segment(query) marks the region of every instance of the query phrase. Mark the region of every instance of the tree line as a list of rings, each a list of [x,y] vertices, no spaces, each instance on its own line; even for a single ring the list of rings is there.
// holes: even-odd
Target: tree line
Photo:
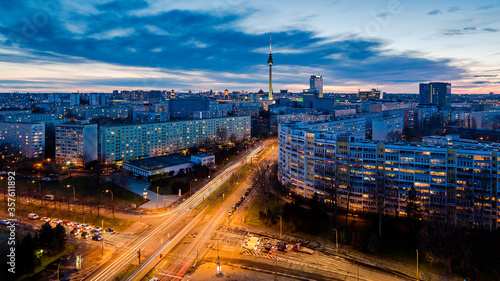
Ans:
[[[13,280],[17,277],[27,274],[33,273],[36,267],[42,265],[42,255],[44,260],[47,257],[57,255],[65,249],[67,239],[65,230],[63,226],[59,224],[53,228],[47,221],[33,236],[30,232],[22,238],[16,238],[16,249],[15,253],[16,257],[15,268],[15,275],[6,270],[10,267],[7,263],[6,254],[1,256],[0,265],[0,280]]]

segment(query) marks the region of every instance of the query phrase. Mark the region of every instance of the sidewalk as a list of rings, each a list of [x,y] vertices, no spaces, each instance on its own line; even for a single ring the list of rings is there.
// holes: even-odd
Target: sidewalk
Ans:
[[[167,207],[177,200],[178,200],[179,196],[175,195],[157,195],[157,193],[147,189],[150,187],[150,182],[133,178],[132,176],[129,176],[129,190],[143,197],[143,192],[147,192],[147,199],[151,200],[137,207],[147,209],[153,210],[152,209],[162,208]]]

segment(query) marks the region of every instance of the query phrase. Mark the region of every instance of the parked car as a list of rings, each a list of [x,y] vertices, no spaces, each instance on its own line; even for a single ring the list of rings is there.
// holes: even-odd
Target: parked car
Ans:
[[[257,245],[252,243],[246,243],[242,246],[244,249],[253,250],[257,250]]]
[[[114,230],[110,228],[106,229],[105,232],[107,232],[111,234],[115,233],[114,232]]]
[[[39,216],[35,213],[30,213],[29,215],[28,213],[28,218],[31,220],[35,220],[39,219]]]
[[[74,228],[72,231],[76,232],[77,234],[81,232],[81,229],[79,228]]]
[[[94,226],[94,228],[95,230],[102,231],[102,228],[98,226]]]
[[[51,219],[48,217],[42,217],[40,220],[44,222],[50,222]]]
[[[81,238],[86,239],[90,237],[90,234],[87,232],[82,232],[81,234]]]
[[[76,228],[81,228],[81,226],[78,222],[74,222],[76,223],[73,223],[73,226]]]
[[[97,241],[98,241],[102,240],[102,236],[98,235],[93,235],[92,238],[92,240]]]
[[[93,229],[89,231],[91,232],[90,233],[94,235],[100,234],[100,231],[95,229]]]
[[[3,220],[1,220],[0,223],[4,225],[9,225],[10,223],[11,222],[5,219]]]
[[[228,214],[230,217],[233,213],[234,211],[232,208],[231,210],[229,210]]]
[[[12,225],[16,227],[20,225],[19,223],[14,221],[10,221],[9,225]]]
[[[62,221],[60,219],[54,218],[56,219],[52,219],[51,222],[52,223],[56,224],[56,225],[61,223]]]
[[[86,224],[81,224],[81,228],[87,230],[93,229],[92,228],[90,225]]]
[[[73,223],[72,222],[68,220],[65,220],[61,223],[65,226],[69,226],[67,227],[73,226]]]
[[[77,236],[79,232],[80,231],[71,230],[70,233],[70,235],[75,236]]]

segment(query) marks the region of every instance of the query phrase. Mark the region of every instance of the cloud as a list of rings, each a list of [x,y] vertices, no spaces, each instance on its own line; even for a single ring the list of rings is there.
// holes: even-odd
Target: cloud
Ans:
[[[496,7],[493,5],[482,5],[484,6],[480,6],[476,9],[479,10],[488,10]]]
[[[443,35],[450,36],[458,35],[473,34],[481,33],[486,32],[492,32],[490,33],[498,32],[500,31],[499,29],[491,28],[485,28],[479,29],[475,27],[465,27],[461,29],[450,29],[443,32]]]
[[[434,10],[429,12],[428,11],[428,15],[436,15],[441,14],[443,13],[439,10]]]
[[[484,74],[486,75],[477,75],[471,76],[476,78],[481,77],[497,77],[497,75],[488,75]]]
[[[449,13],[459,11],[461,10],[460,7],[456,6],[451,6],[453,7],[449,7],[448,11]]]
[[[178,73],[189,71],[200,73],[195,79],[179,82],[177,78],[168,78],[156,84],[167,87],[171,85],[182,85],[189,88],[201,87],[213,83],[231,83],[235,85],[247,85],[252,88],[260,88],[267,75],[268,34],[250,34],[233,28],[253,13],[223,13],[216,15],[201,11],[172,10],[139,16],[131,11],[147,6],[147,2],[113,1],[96,7],[98,13],[88,13],[79,17],[85,28],[80,28],[76,31],[68,26],[63,18],[55,17],[45,26],[38,28],[36,34],[24,41],[8,35],[12,32],[19,32],[23,12],[17,12],[15,16],[0,20],[0,34],[6,38],[3,45],[13,49],[19,46],[24,52],[15,56],[0,53],[0,59],[11,63],[26,64],[99,62],[107,66],[130,67],[133,74],[137,68],[156,69],[169,69]],[[294,84],[298,81],[307,83],[307,73],[319,72],[337,83],[352,81],[359,83],[408,83],[408,81],[449,80],[458,79],[464,75],[465,70],[451,65],[450,59],[428,59],[410,52],[393,53],[389,48],[390,42],[376,39],[365,39],[347,34],[340,39],[322,36],[312,31],[291,27],[288,31],[273,32],[273,50],[277,83]],[[71,80],[52,79],[54,84],[76,85],[80,84],[100,86],[105,85],[114,86],[123,85],[143,87],[144,78],[132,77],[127,82],[110,74],[110,78]],[[470,32],[479,30],[468,27],[457,32]],[[3,3],[5,7],[16,11],[16,6]],[[233,75],[221,75],[222,71]]]
[[[492,32],[496,32],[500,31],[499,29],[491,28],[484,28],[483,31]]]

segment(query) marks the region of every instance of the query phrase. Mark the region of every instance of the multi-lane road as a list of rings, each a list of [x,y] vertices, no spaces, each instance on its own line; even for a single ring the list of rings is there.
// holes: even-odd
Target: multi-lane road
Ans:
[[[230,180],[234,178],[234,174],[249,161],[256,152],[261,150],[260,146],[247,154],[228,164],[224,171],[208,183],[192,196],[173,209],[161,215],[151,218],[145,219],[144,222],[148,225],[147,229],[138,234],[130,235],[126,237],[121,237],[117,235],[108,239],[107,243],[120,243],[120,247],[116,247],[116,251],[108,261],[102,264],[95,265],[83,270],[80,275],[87,274],[81,279],[95,281],[108,280],[112,280],[119,274],[123,275],[129,265],[138,264],[139,249],[142,261],[137,267],[130,272],[126,272],[125,280],[139,280],[152,269],[160,260],[160,256],[166,256],[173,247],[200,221],[204,218],[205,213],[195,209],[207,201],[211,194],[219,191],[219,187]]]

